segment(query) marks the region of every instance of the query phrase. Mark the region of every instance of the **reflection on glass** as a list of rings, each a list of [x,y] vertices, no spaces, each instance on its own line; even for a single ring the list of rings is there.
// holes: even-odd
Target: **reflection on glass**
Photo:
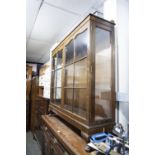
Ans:
[[[58,52],[57,55],[57,68],[61,68],[62,66],[62,50]]]
[[[62,69],[57,70],[55,71],[56,79],[56,87],[61,87],[61,77]]]
[[[66,52],[65,56],[66,54],[65,60],[66,64],[72,63],[73,62],[74,50],[73,44],[73,40],[71,41],[70,41],[66,47]]]
[[[87,93],[86,89],[75,89],[74,87],[74,101],[73,108],[73,112],[81,116],[82,117],[86,118],[86,113],[87,99]]]
[[[74,83],[74,87],[80,87],[85,88],[87,85],[87,58],[84,59],[75,63],[75,70]]]
[[[87,36],[88,38],[87,28],[85,31],[77,35],[75,39],[75,58],[78,59],[83,57],[87,55],[87,48],[88,40]]]
[[[57,69],[56,71],[55,69],[54,76],[54,83],[53,87],[54,85],[53,92],[53,97],[54,103],[59,104],[61,104],[61,81],[62,83],[61,78],[62,69]]]
[[[68,66],[65,68],[65,87],[73,87],[73,75],[74,69],[74,65],[73,64]]]
[[[55,89],[56,91],[55,98],[55,102],[58,104],[62,103],[61,102],[61,88],[57,88]]]
[[[111,117],[112,113],[111,105],[110,99],[111,101],[111,49],[110,36],[110,32],[108,31],[106,31],[100,28],[96,28],[96,37],[95,43],[96,41],[95,58],[95,119],[98,120]]]
[[[52,69],[55,70],[57,65],[57,59],[56,54],[53,58],[53,64],[52,62],[53,66],[52,64]]]
[[[56,92],[55,94],[56,89],[54,88],[52,88],[53,92],[53,98],[55,102],[55,96]]]
[[[54,72],[54,77],[53,86],[56,87],[56,83],[57,79],[56,72]]]
[[[73,89],[67,89],[69,88],[63,90],[66,92],[64,92],[65,96],[64,95],[65,100],[64,104],[64,108],[70,111],[72,111],[72,107],[73,97]]]

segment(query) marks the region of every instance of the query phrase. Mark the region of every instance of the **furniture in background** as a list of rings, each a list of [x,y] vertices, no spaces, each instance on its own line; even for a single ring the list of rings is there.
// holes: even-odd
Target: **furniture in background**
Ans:
[[[30,107],[31,101],[30,97],[31,91],[31,86],[32,72],[32,67],[27,65],[26,66],[26,131],[28,131],[30,127]]]
[[[39,84],[38,77],[36,77],[32,79],[32,84],[31,101],[31,131],[33,135],[34,138],[37,139],[41,147],[43,142],[42,138],[41,123],[41,115],[45,115],[48,114],[49,99],[44,97],[43,96],[43,90],[42,92],[43,87],[41,86],[40,88]]]
[[[42,143],[42,139],[41,136],[42,138],[41,134],[42,136],[41,129],[41,115],[49,114],[48,113],[49,99],[43,96],[44,94],[44,86],[39,86],[39,76],[33,76],[32,80],[31,81],[31,86],[30,101],[31,103],[29,107],[30,109],[29,118],[30,116],[30,128],[33,135],[33,138],[37,139],[40,142],[38,143]]]
[[[37,96],[36,99],[36,108],[35,106],[36,110],[35,108],[36,113],[36,117],[35,128],[34,133],[41,147],[42,147],[43,140],[42,137],[41,123],[42,119],[41,121],[41,115],[45,115],[48,114],[48,108],[50,101],[48,98],[44,98],[43,96]]]
[[[33,134],[34,137],[34,133],[36,124],[36,99],[39,93],[39,83],[38,76],[34,76],[36,77],[33,77],[32,81],[31,96],[31,117],[30,128]]]

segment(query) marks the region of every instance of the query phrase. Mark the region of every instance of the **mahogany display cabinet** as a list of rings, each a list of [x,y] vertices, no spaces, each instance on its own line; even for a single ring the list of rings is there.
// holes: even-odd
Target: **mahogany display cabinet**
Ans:
[[[111,130],[114,124],[115,120],[115,61],[114,38],[114,23],[103,19],[94,15],[90,14],[68,35],[65,38],[52,52],[52,59],[51,94],[50,109],[65,120],[75,126],[80,130],[83,137],[87,139],[89,135],[98,132],[105,130]]]

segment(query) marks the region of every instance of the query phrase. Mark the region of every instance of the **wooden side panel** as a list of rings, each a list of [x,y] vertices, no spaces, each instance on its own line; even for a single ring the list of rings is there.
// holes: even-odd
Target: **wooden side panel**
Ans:
[[[32,72],[32,67],[27,65],[26,68],[26,131],[28,131],[30,127],[30,109],[31,101],[30,103],[31,99],[30,101],[31,86]]]

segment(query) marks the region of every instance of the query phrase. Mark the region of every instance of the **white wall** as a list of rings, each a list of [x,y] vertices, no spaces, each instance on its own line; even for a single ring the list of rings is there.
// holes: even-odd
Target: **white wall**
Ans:
[[[118,119],[116,116],[116,120],[123,124],[124,127],[126,128],[129,121],[129,103],[128,99],[129,87],[129,59],[128,55],[129,49],[129,45],[128,38],[129,38],[128,34],[129,16],[128,17],[129,10],[128,5],[129,7],[128,0],[105,0],[104,4],[104,8],[103,12],[104,14],[104,18],[108,20],[114,20],[116,24],[115,29],[116,50],[116,84],[117,100],[119,100],[119,109],[118,114],[116,110],[116,113],[118,117]]]
[[[128,28],[129,22],[128,24],[129,18],[128,14],[129,12],[128,5],[128,0],[117,0],[117,12],[118,30],[118,68],[118,72],[119,82],[118,91],[121,93],[123,93],[128,96],[129,90],[129,42],[128,37],[129,39],[128,32]],[[129,121],[129,101],[127,102],[126,103],[124,98],[124,102],[120,102],[119,107],[119,120],[126,128],[126,126]]]

